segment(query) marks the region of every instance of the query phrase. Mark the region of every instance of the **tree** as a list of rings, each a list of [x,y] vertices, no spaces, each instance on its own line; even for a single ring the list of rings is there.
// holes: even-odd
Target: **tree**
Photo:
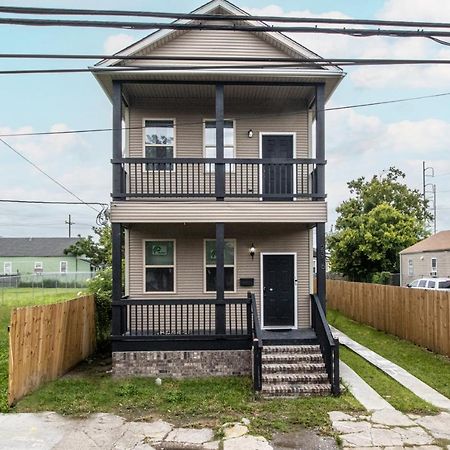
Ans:
[[[347,183],[352,197],[340,204],[336,210],[339,214],[334,232],[329,235],[327,240],[330,251],[330,262],[333,271],[341,273],[353,281],[371,281],[374,275],[384,272],[399,273],[399,252],[427,236],[426,222],[432,217],[427,211],[427,204],[418,190],[408,188],[402,181],[405,177],[405,173],[392,166],[383,176],[373,176],[369,182],[363,176]]]
[[[93,266],[98,269],[103,269],[111,266],[112,262],[111,231],[110,224],[97,227],[93,227],[94,234],[98,236],[98,240],[94,240],[93,236],[90,235],[86,237],[79,236],[80,239],[74,244],[64,250],[65,254],[71,255],[79,257],[84,256],[88,258]]]

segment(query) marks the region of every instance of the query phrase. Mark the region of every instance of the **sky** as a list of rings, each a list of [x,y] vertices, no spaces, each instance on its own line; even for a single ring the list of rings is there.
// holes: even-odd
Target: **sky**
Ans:
[[[406,182],[412,188],[422,189],[422,160],[434,169],[435,177],[428,180],[437,185],[437,230],[450,229],[450,97],[444,97],[393,104],[326,112],[326,147],[327,161],[326,176],[329,210],[328,230],[336,219],[335,207],[349,196],[346,182],[361,176],[379,175],[393,165],[407,173]],[[0,75],[0,134],[27,132],[40,132],[111,127],[111,105],[93,76],[88,74],[21,75]],[[107,203],[110,199],[111,183],[111,132],[97,133],[3,138],[11,145],[86,201]],[[450,3],[439,0],[375,0],[361,2],[357,0],[241,0],[235,4],[253,14],[345,18],[372,18],[392,20],[450,21]],[[347,74],[326,107],[332,107],[450,92],[450,66],[371,67],[347,68]],[[0,25],[0,53],[112,53],[145,36],[148,32],[111,29],[23,27]],[[326,58],[450,58],[450,48],[421,38],[356,38],[347,36],[296,34],[291,36],[309,49]],[[73,234],[90,234],[97,213],[84,205],[45,206],[0,203],[0,236],[68,236],[68,227],[65,223],[71,213]],[[0,198],[74,201],[71,196],[53,183],[0,142]],[[51,7],[115,9],[188,12],[200,6],[204,2],[173,0],[88,1],[84,0],[35,1],[9,0],[7,5]],[[27,68],[85,67],[97,61],[78,61],[0,60],[0,69]]]

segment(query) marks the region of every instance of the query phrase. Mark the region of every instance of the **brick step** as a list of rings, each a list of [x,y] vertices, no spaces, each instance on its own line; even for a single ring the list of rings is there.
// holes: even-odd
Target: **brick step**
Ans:
[[[299,354],[297,353],[306,354],[312,354],[321,353],[320,346],[318,345],[272,345],[268,346],[263,346],[263,353],[270,354],[276,353],[280,353]]]
[[[267,354],[263,352],[262,357],[262,361],[263,365],[268,364],[274,364],[278,363],[283,364],[291,364],[314,363],[323,363],[322,353],[305,354],[303,353],[271,353]]]
[[[329,383],[320,384],[303,384],[299,385],[295,384],[280,384],[268,385],[263,384],[261,392],[264,398],[279,398],[290,397],[313,396],[323,396],[331,394],[331,387]]]
[[[316,384],[329,383],[327,373],[310,373],[290,374],[274,373],[265,375],[263,371],[262,379],[263,383],[266,383],[270,385],[278,384]]]
[[[304,362],[306,363],[298,364],[295,363],[291,364],[287,363],[269,364],[262,364],[262,372],[267,374],[274,373],[301,373],[322,372],[326,371],[324,362]]]

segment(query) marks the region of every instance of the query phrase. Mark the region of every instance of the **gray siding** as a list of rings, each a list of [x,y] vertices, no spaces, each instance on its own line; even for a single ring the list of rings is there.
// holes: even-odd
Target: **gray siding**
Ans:
[[[437,277],[450,277],[450,251],[442,251],[440,252],[426,252],[407,254],[401,255],[402,284],[405,285],[418,278],[426,278],[431,277],[431,258],[437,258]],[[409,275],[408,270],[408,261],[413,260],[413,275]]]
[[[193,225],[166,224],[163,226],[155,224],[133,224],[130,230],[129,247],[130,260],[129,265],[130,269],[128,290],[132,298],[214,298],[214,294],[204,292],[204,268],[203,239],[208,238],[214,238],[214,228],[213,224]],[[226,293],[226,297],[244,298],[249,289],[256,294],[259,306],[260,298],[260,252],[297,252],[297,265],[298,327],[310,327],[310,314],[309,301],[311,268],[310,263],[310,242],[308,229],[301,225],[254,225],[250,226],[233,224],[225,227],[226,238],[235,238],[237,250],[236,274],[237,278],[255,278],[255,284],[254,288],[240,288],[236,282],[237,291],[233,293]],[[143,244],[143,239],[159,238],[176,239],[176,293],[144,293]],[[248,253],[251,242],[255,245],[257,252],[253,261]]]

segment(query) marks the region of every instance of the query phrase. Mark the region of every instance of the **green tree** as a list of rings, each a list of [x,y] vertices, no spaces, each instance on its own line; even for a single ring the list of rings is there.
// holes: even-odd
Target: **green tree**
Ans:
[[[427,236],[426,223],[431,217],[426,208],[427,204],[418,190],[410,189],[403,181],[405,174],[394,166],[381,176],[374,176],[368,182],[363,176],[347,183],[352,197],[340,204],[336,210],[339,214],[334,232],[329,235],[327,240],[330,253],[330,261],[332,270],[340,273],[355,281],[371,281],[374,276],[382,272],[388,272],[395,273],[399,272],[399,252]]]
[[[88,258],[93,266],[97,269],[104,269],[111,266],[112,261],[111,232],[111,225],[104,225],[97,227],[93,227],[94,234],[97,236],[97,239],[90,235],[86,237],[81,237],[79,234],[79,239],[76,243],[65,249],[64,253],[70,255],[79,257],[84,256]]]

